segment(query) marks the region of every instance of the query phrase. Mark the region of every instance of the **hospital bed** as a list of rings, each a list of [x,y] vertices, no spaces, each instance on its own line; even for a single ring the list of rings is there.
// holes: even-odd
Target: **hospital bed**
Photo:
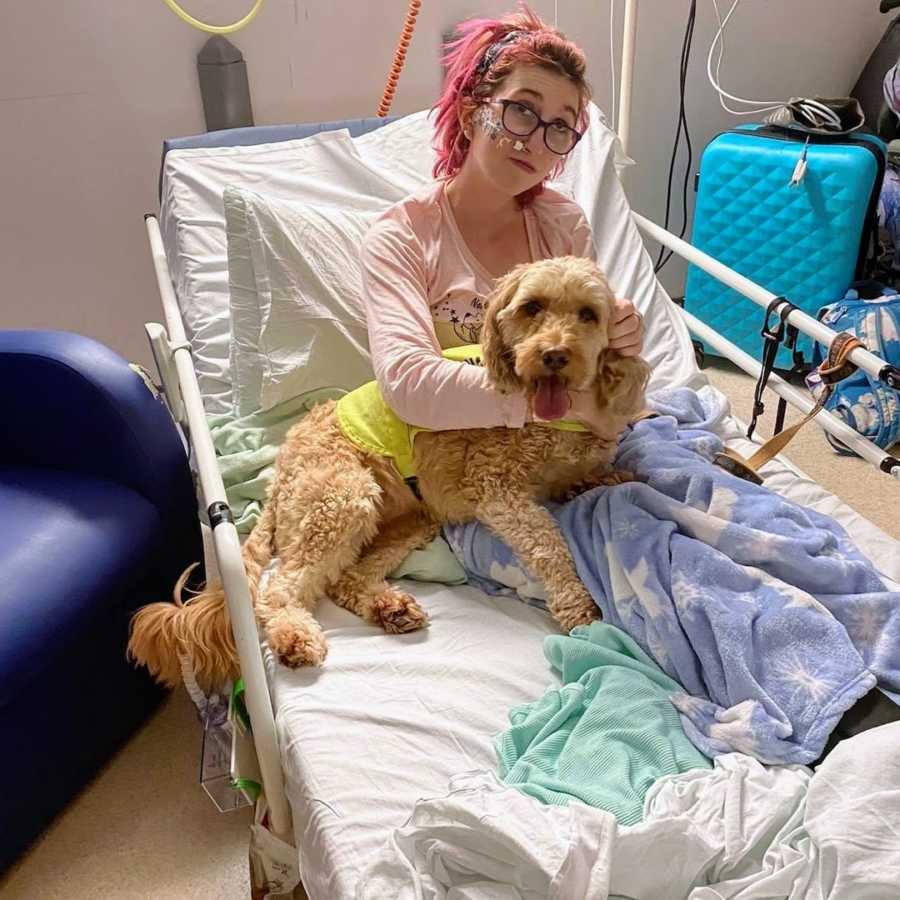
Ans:
[[[414,189],[430,176],[430,122],[425,112],[405,117],[221,132],[166,142],[162,163],[160,216],[147,215],[146,223],[165,319],[147,328],[171,412],[190,440],[207,553],[207,577],[223,580],[241,662],[270,835],[294,846],[305,888],[312,900],[352,897],[360,870],[421,798],[443,794],[455,773],[495,768],[492,736],[505,727],[507,710],[541,695],[549,677],[541,642],[556,629],[546,613],[506,596],[490,596],[473,587],[409,582],[404,585],[428,609],[432,624],[425,633],[388,636],[324,599],[317,613],[330,645],[324,668],[289,670],[279,665],[257,633],[234,525],[207,422],[234,416],[248,371],[245,325],[232,321],[236,300],[228,291],[229,267],[240,257],[236,235],[227,232],[221,194],[227,185],[301,205],[312,197],[312,210],[358,203],[372,212]],[[619,175],[628,162],[617,138],[594,107],[590,126],[558,184],[582,205],[593,227],[600,262],[618,294],[631,297],[645,317],[647,358],[653,367],[651,389],[679,385],[714,392],[697,366],[684,312],[671,302],[656,279],[640,231],[728,281],[751,301],[766,306],[773,298],[764,289],[727,270],[631,211]],[[900,582],[898,544],[780,456],[763,469],[768,488],[838,520],[893,590]],[[896,490],[897,469],[884,462],[889,456],[823,413],[819,420],[885,471],[886,489]],[[728,446],[746,455],[752,448],[741,423],[727,415],[715,427]],[[265,374],[251,373],[278,389],[291,381],[263,349]],[[769,384],[792,404],[808,410],[810,401],[777,377]],[[884,363],[861,349],[853,361],[878,371]],[[333,269],[319,270],[310,254],[311,279],[337,277]],[[303,388],[324,387],[311,371],[303,372]],[[712,332],[700,335],[723,352],[726,344]],[[735,361],[752,373],[758,364],[737,354]],[[791,321],[806,330],[806,316],[791,312]],[[307,172],[311,144],[321,150]],[[828,331],[816,323],[816,336],[827,341]],[[309,231],[321,247],[321,233]]]

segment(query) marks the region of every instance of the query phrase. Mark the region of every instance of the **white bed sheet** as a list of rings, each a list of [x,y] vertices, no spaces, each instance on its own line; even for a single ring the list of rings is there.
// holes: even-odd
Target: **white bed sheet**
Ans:
[[[445,794],[449,778],[458,772],[495,768],[492,735],[506,728],[508,709],[541,696],[555,679],[542,653],[543,638],[557,630],[551,617],[512,598],[488,596],[475,589],[404,582],[405,588],[418,597],[431,616],[431,627],[414,635],[387,635],[325,600],[317,612],[329,641],[329,654],[322,669],[287,670],[266,654],[302,878],[310,900],[351,899],[360,870],[383,845],[391,829],[404,822],[418,799]]]
[[[584,805],[546,806],[504,785],[491,773],[469,773],[453,778],[446,796],[420,801],[406,826],[395,831],[383,852],[361,876],[356,900],[415,900],[504,898],[508,900],[608,900],[612,898],[689,898],[695,900],[897,900],[900,896],[900,764],[896,754],[900,722],[870,730],[842,743],[814,773],[802,766],[763,766],[750,757],[735,752],[716,757],[714,769],[698,769],[662,777],[647,792],[642,823],[620,827],[611,813]]]

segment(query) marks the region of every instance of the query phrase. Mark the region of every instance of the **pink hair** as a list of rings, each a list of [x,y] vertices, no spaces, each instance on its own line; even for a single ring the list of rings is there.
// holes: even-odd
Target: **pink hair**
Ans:
[[[475,18],[462,23],[456,28],[457,38],[445,45],[446,75],[442,92],[434,108],[437,112],[435,127],[435,147],[437,158],[433,173],[435,177],[452,177],[459,171],[468,152],[469,142],[461,130],[460,113],[479,99],[491,96],[516,64],[522,63],[551,69],[570,79],[579,90],[581,102],[577,125],[580,131],[587,127],[587,103],[591,96],[590,88],[585,79],[586,61],[582,51],[559,32],[545,24],[527,6],[522,5],[519,11],[497,19]],[[523,33],[501,48],[486,71],[479,71],[479,66],[488,48],[514,31]],[[544,187],[542,182],[517,197],[521,206],[528,206]],[[565,162],[563,157],[551,173],[551,178],[560,172]]]

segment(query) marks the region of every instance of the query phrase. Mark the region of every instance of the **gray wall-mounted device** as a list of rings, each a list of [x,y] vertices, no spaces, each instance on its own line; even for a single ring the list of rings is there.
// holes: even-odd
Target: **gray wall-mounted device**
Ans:
[[[207,130],[212,131],[254,125],[250,96],[247,69],[241,51],[223,36],[214,34],[206,43],[197,56],[198,72]]]

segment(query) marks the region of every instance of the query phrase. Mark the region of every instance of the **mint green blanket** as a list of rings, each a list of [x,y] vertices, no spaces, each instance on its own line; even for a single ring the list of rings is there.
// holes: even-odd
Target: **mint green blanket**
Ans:
[[[569,636],[548,636],[543,644],[546,657],[562,677],[563,687],[549,690],[541,700],[512,709],[510,716],[511,728],[495,739],[502,780],[545,803],[563,805],[576,800],[611,812],[622,825],[634,825],[642,820],[644,798],[650,786],[662,776],[711,765],[685,736],[677,709],[668,700],[671,693],[681,690],[624,631],[600,622],[575,628]]]
[[[289,429],[317,404],[340,397],[346,392],[339,389],[327,388],[306,393],[268,410],[260,410],[237,419],[225,416],[210,418],[209,425],[228,500],[238,532],[243,535],[249,534],[259,518],[274,472],[275,459]],[[413,551],[391,577],[403,577],[449,584],[466,583],[466,574],[445,541],[438,537],[426,549]]]

